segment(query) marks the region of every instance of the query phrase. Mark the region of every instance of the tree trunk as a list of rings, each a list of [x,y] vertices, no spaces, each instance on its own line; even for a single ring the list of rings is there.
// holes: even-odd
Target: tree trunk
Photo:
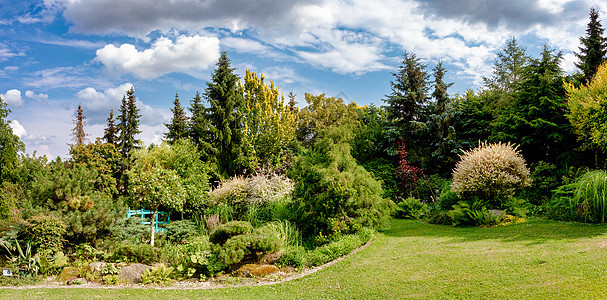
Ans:
[[[151,239],[150,243],[153,247],[154,246],[155,236],[155,220],[158,212],[157,208],[156,210],[154,210],[152,215],[151,218],[150,222],[151,228]]]

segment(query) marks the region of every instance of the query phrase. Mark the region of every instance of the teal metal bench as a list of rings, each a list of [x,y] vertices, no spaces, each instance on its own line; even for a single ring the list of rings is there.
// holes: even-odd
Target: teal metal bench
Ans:
[[[164,232],[167,230],[164,228],[159,227],[159,224],[164,224],[169,225],[170,223],[170,213],[158,211],[158,212],[155,219],[155,231],[158,232]],[[144,208],[137,210],[131,210],[129,206],[127,213],[127,219],[133,216],[135,216],[139,215],[142,220],[142,224],[150,225],[150,221],[145,221],[147,215],[152,215],[154,211],[148,210]],[[159,218],[160,215],[166,216],[166,221],[160,221]]]

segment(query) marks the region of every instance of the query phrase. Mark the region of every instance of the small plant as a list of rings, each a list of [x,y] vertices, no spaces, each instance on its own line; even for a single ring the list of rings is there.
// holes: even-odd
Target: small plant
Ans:
[[[168,266],[161,264],[157,266],[146,270],[142,275],[141,282],[144,284],[167,285],[173,282],[171,275],[173,272],[173,268]]]
[[[501,201],[510,197],[519,189],[530,185],[531,181],[530,176],[530,172],[526,165],[525,161],[518,150],[509,143],[508,144],[498,143],[494,144],[482,143],[476,148],[465,152],[460,156],[461,160],[457,164],[454,171],[453,176],[452,190],[464,198],[477,196],[483,200],[495,205],[499,206]]]
[[[555,191],[555,195],[550,205],[550,217],[561,220],[578,220],[586,222],[599,223],[603,223],[607,222],[607,172],[603,171],[591,171],[584,174],[577,180],[570,184],[561,186]]]
[[[28,243],[24,252],[19,242],[15,241],[17,252],[14,256],[11,251],[5,247],[9,254],[9,259],[14,266],[18,269],[20,276],[37,275],[40,269],[38,256],[35,256],[32,251],[31,243]]]
[[[305,261],[305,249],[299,245],[295,247],[290,247],[285,249],[282,253],[280,258],[277,263],[280,266],[289,266],[297,268],[303,265]]]
[[[117,274],[112,274],[114,275],[106,275],[102,277],[102,280],[105,285],[118,285],[122,283],[121,276]]]
[[[190,220],[177,220],[179,221],[174,221],[169,224],[166,229],[166,235],[165,233],[166,238],[169,242],[176,243],[182,243],[187,240],[191,237],[200,233],[195,223]]]
[[[99,274],[100,276],[113,275],[119,275],[120,273],[120,269],[115,266],[116,265],[109,263],[107,263],[100,269]]]
[[[213,231],[209,237],[210,242],[217,244],[223,244],[230,238],[234,236],[245,234],[251,232],[253,228],[251,224],[247,222],[243,221],[233,221],[226,223],[219,226]]]
[[[53,255],[54,253],[63,249],[63,236],[66,232],[67,226],[59,219],[53,216],[40,214],[40,215],[33,216],[27,219],[26,223],[25,232],[27,239],[32,242],[33,246],[37,248],[40,253],[44,255]]]
[[[419,219],[424,216],[428,209],[427,204],[423,203],[418,199],[413,197],[410,197],[405,199],[401,202],[397,204],[397,208],[395,212],[395,217],[405,219]]]

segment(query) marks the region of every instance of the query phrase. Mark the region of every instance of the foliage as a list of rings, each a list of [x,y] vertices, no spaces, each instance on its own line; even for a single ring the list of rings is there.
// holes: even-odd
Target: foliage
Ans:
[[[482,79],[484,79],[485,86],[501,95],[499,103],[500,105],[507,106],[510,100],[509,97],[517,90],[522,78],[522,73],[530,58],[526,53],[526,49],[520,46],[517,42],[516,38],[513,37],[508,40],[502,50],[498,53],[494,64],[492,77]]]
[[[333,241],[307,252],[305,258],[305,265],[309,267],[319,266],[328,262],[334,260],[351,252],[368,242],[373,237],[373,231],[367,228],[363,228],[358,233],[350,235],[343,235],[336,237]]]
[[[387,105],[388,118],[394,124],[409,131],[411,121],[423,121],[421,117],[425,115],[425,107],[429,98],[428,93],[430,85],[426,69],[426,65],[422,64],[420,60],[415,53],[411,54],[405,52],[402,64],[398,69],[397,73],[393,73],[394,79],[391,83],[391,94],[384,100]]]
[[[593,79],[586,85],[576,87],[571,83],[565,83],[565,88],[569,99],[567,103],[569,110],[568,118],[575,132],[585,148],[594,150],[596,149],[607,150],[607,128],[605,120],[607,120],[607,61],[599,67]]]
[[[14,133],[10,126],[10,122],[7,118],[11,111],[7,107],[6,102],[0,97],[0,182],[9,180],[11,176],[12,170],[14,168],[16,155],[17,151],[24,149],[24,145]]]
[[[174,243],[182,243],[187,242],[190,238],[195,236],[200,233],[197,226],[193,221],[187,219],[185,220],[172,221],[167,227],[166,230],[166,234],[165,234],[167,241]]]
[[[68,265],[68,259],[62,251],[58,251],[52,256],[44,256],[38,255],[38,262],[40,269],[39,269],[41,274],[55,274],[59,273],[62,269]]]
[[[380,183],[376,180],[362,167],[358,165],[350,153],[351,149],[347,142],[351,135],[350,131],[342,127],[333,127],[326,130],[315,146],[296,161],[291,177],[296,181],[294,205],[296,222],[301,231],[308,237],[320,234],[330,235],[336,233],[344,233],[353,232],[363,227],[379,227],[389,215],[391,201],[382,198],[383,192]]]
[[[209,237],[209,241],[213,243],[222,245],[226,243],[226,241],[235,236],[240,235],[246,234],[251,232],[253,228],[250,223],[243,221],[232,221],[221,225],[211,233]]]
[[[161,257],[161,250],[149,244],[132,244],[128,242],[124,242],[116,245],[113,249],[112,253],[111,260],[117,262],[134,262],[146,264],[152,264],[159,261]]]
[[[59,218],[48,215],[37,215],[31,217],[26,220],[25,235],[27,239],[39,253],[43,253],[43,255],[51,255],[63,249],[64,234],[66,233],[66,225]]]
[[[607,172],[598,170],[599,171],[590,171],[586,173],[573,183],[559,187],[555,193],[553,200],[550,205],[551,209],[550,216],[556,219],[563,220],[575,220],[594,223],[605,223],[607,219]]]
[[[443,188],[440,194],[438,203],[440,207],[441,210],[443,210],[447,211],[452,209],[453,205],[457,204],[461,199],[456,192],[452,191],[452,185],[450,184],[446,184]]]
[[[139,149],[142,142],[134,137],[142,131],[139,128],[140,109],[136,105],[136,101],[133,86],[131,89],[126,92],[126,96],[122,98],[122,103],[119,112],[117,128],[118,128],[118,139],[117,148],[122,156],[123,163],[127,170],[129,169],[128,160],[130,157],[131,150]]]
[[[167,128],[168,132],[164,136],[165,140],[167,140],[169,144],[173,144],[175,141],[189,137],[188,126],[188,119],[183,108],[181,106],[178,95],[176,93],[175,98],[173,105],[175,106],[171,110],[173,114],[170,124],[164,124]]]
[[[260,76],[250,70],[246,70],[245,81],[243,89],[244,95],[244,103],[242,111],[245,122],[244,132],[245,143],[249,160],[249,170],[253,170],[260,164],[266,164],[275,165],[280,161],[280,157],[295,133],[296,115],[285,103],[284,97],[279,94],[278,87],[275,87],[273,80],[268,84],[264,83],[265,78],[262,73]]]
[[[145,284],[166,285],[172,283],[171,275],[173,271],[173,267],[168,267],[163,264],[158,265],[158,266],[145,270],[142,275],[141,282]]]
[[[327,97],[323,94],[315,96],[306,92],[305,99],[308,105],[300,110],[296,133],[297,139],[306,147],[312,146],[316,141],[321,131],[332,126],[336,127],[341,126],[355,126],[358,122],[358,116],[357,111],[358,107],[355,103],[345,104],[341,98]]]
[[[209,127],[208,134],[205,138],[205,145],[212,146],[207,149],[211,154],[209,157],[211,164],[216,165],[218,173],[223,177],[230,176],[240,173],[247,167],[248,158],[244,156],[243,121],[242,109],[244,104],[243,98],[238,86],[238,77],[234,72],[226,53],[222,52],[217,64],[216,68],[211,76],[211,81],[207,82],[207,86],[204,95],[208,100],[210,104],[206,115],[209,121]]]
[[[396,172],[400,180],[398,185],[401,193],[401,196],[406,197],[410,195],[412,191],[416,188],[416,184],[419,178],[424,176],[423,170],[417,167],[410,165],[407,159],[408,154],[404,140],[399,141],[398,152],[398,163]]]
[[[102,277],[103,284],[108,285],[118,285],[122,282],[121,277],[120,275],[106,275]]]
[[[393,162],[385,158],[376,158],[365,161],[359,161],[361,166],[363,166],[368,172],[372,173],[375,179],[381,182],[382,186],[384,192],[383,197],[389,199],[396,199],[398,192],[398,177],[396,173],[396,168]]]
[[[111,107],[110,112],[108,118],[106,119],[107,123],[106,127],[104,129],[104,134],[102,138],[105,142],[111,144],[116,145],[118,141],[118,129],[115,123],[116,121],[113,110]]]
[[[419,219],[424,216],[428,209],[427,204],[423,203],[418,199],[413,197],[409,197],[398,203],[394,215],[396,218],[407,219]]]
[[[88,169],[96,170],[97,174],[95,182],[95,187],[96,189],[109,195],[114,195],[118,193],[117,188],[117,183],[116,179],[120,161],[120,155],[113,143],[104,143],[99,138],[95,142],[84,145],[77,145],[70,147],[70,154],[72,164],[77,166],[80,165],[84,166]]]
[[[450,184],[449,180],[442,178],[435,174],[429,176],[423,177],[418,180],[416,185],[416,189],[413,191],[413,195],[421,201],[427,203],[438,202],[441,194],[446,185]]]
[[[293,247],[289,247],[283,250],[280,258],[276,264],[283,267],[285,266],[289,266],[297,268],[302,266],[305,262],[305,258],[306,252],[304,247],[300,246]]]
[[[576,57],[580,60],[574,64],[583,72],[585,82],[590,82],[600,65],[605,61],[607,52],[607,39],[603,35],[604,30],[599,20],[598,21],[599,16],[598,12],[595,8],[591,8],[589,15],[589,22],[587,26],[585,37],[580,37],[581,46],[579,47],[580,53],[576,53]]]
[[[37,275],[40,269],[38,256],[35,256],[32,249],[32,244],[28,242],[24,251],[21,245],[18,241],[15,241],[17,253],[13,255],[11,251],[5,246],[5,248],[9,253],[9,257],[10,262],[14,265],[19,272],[20,277],[21,275],[29,276],[33,276]]]
[[[150,227],[141,223],[141,219],[132,217],[130,218],[121,218],[116,221],[109,229],[114,241],[119,242],[124,241],[133,244],[138,244],[144,242],[145,240],[149,240],[150,232]]]
[[[516,142],[520,144],[519,148],[529,162],[533,163],[543,160],[553,163],[561,161],[575,148],[575,139],[571,133],[570,124],[565,115],[566,108],[565,93],[563,86],[563,73],[559,65],[562,58],[561,52],[556,53],[545,46],[539,59],[531,59],[523,69],[518,79],[519,83],[517,92],[512,95],[511,105],[503,109],[491,123],[492,129],[491,139],[496,141],[511,142]]]
[[[284,249],[301,246],[302,242],[302,238],[301,234],[295,225],[287,220],[281,221],[275,221],[266,223],[266,224],[257,230],[266,234],[274,236],[279,241],[279,245],[280,249]]]
[[[514,195],[515,191],[523,187],[530,185],[531,181],[529,177],[530,173],[520,152],[509,143],[505,144],[501,143],[489,144],[485,142],[481,144],[476,148],[472,150],[464,152],[454,171],[453,176],[452,190],[460,195],[464,197],[473,196],[477,196],[486,201],[497,204],[501,201]]]

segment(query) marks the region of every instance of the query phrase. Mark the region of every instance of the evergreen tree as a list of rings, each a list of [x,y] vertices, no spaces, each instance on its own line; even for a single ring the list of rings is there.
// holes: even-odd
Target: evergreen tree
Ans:
[[[211,125],[208,114],[208,110],[202,102],[200,93],[197,90],[195,97],[190,102],[190,111],[192,116],[189,123],[189,134],[190,138],[198,148],[200,152],[202,160],[207,162],[212,163],[217,153],[217,149],[212,142]],[[214,171],[217,168],[211,167]]]
[[[174,113],[170,124],[165,124],[168,130],[168,131],[165,135],[165,139],[171,144],[180,139],[187,138],[189,133],[188,130],[188,119],[183,108],[181,106],[178,95],[176,93],[174,103],[174,107],[170,110]]]
[[[593,8],[590,9],[590,20],[587,26],[585,37],[580,37],[581,44],[583,45],[579,47],[580,53],[575,53],[579,60],[579,62],[575,64],[583,73],[584,77],[584,83],[590,81],[593,77],[601,63],[606,59],[607,49],[607,38],[603,37],[604,30],[599,20],[598,21],[599,16],[598,12]]]
[[[136,139],[135,136],[141,132],[139,129],[139,119],[141,116],[135,102],[134,88],[131,88],[127,93],[126,97],[123,97],[119,118],[120,122],[118,125],[119,134],[118,141],[118,148],[124,160],[130,158],[130,154],[131,150],[140,148],[141,140]]]
[[[107,125],[105,129],[104,128],[104,133],[103,140],[108,143],[112,144],[116,144],[118,140],[118,135],[117,137],[118,129],[115,123],[116,120],[114,116],[113,109],[113,107],[110,111],[109,117],[107,119]]]
[[[81,107],[81,105],[79,105],[77,110],[77,114],[76,119],[73,120],[73,121],[75,125],[74,129],[72,131],[72,140],[75,144],[74,143],[75,146],[84,145],[87,141],[87,136],[89,135],[84,132],[84,127],[86,124],[86,116],[84,116],[83,111]]]
[[[446,107],[450,99],[446,90],[454,84],[452,83],[447,84],[444,82],[444,78],[446,71],[443,65],[440,61],[433,70],[434,79],[434,90],[432,96],[435,101],[435,113],[439,115],[446,111]]]
[[[234,72],[235,69],[230,66],[230,62],[225,52],[223,52],[218,61],[217,66],[212,75],[212,81],[207,83],[207,87],[205,91],[205,97],[209,100],[210,106],[208,110],[208,116],[210,123],[210,142],[216,149],[218,153],[214,157],[218,172],[223,176],[232,176],[244,170],[247,163],[247,159],[243,154],[243,119],[241,111],[243,104],[243,97],[239,87],[239,78]]]
[[[410,126],[410,121],[422,121],[426,104],[427,105],[429,85],[428,79],[429,77],[426,71],[426,65],[422,64],[415,54],[405,53],[402,64],[397,73],[393,73],[395,78],[391,83],[392,93],[384,100],[388,105],[387,109],[390,121],[399,127],[407,130]]]
[[[297,103],[295,99],[296,98],[296,94],[291,90],[288,95],[289,101],[288,103],[289,109],[292,112],[297,112],[298,110]]]
[[[505,47],[496,55],[498,56],[494,63],[493,74],[490,78],[484,78],[485,86],[490,90],[501,94],[500,106],[508,106],[512,99],[512,93],[516,91],[522,79],[523,71],[524,68],[528,63],[530,59],[526,53],[526,49],[518,45],[516,38],[513,37],[507,41]]]

